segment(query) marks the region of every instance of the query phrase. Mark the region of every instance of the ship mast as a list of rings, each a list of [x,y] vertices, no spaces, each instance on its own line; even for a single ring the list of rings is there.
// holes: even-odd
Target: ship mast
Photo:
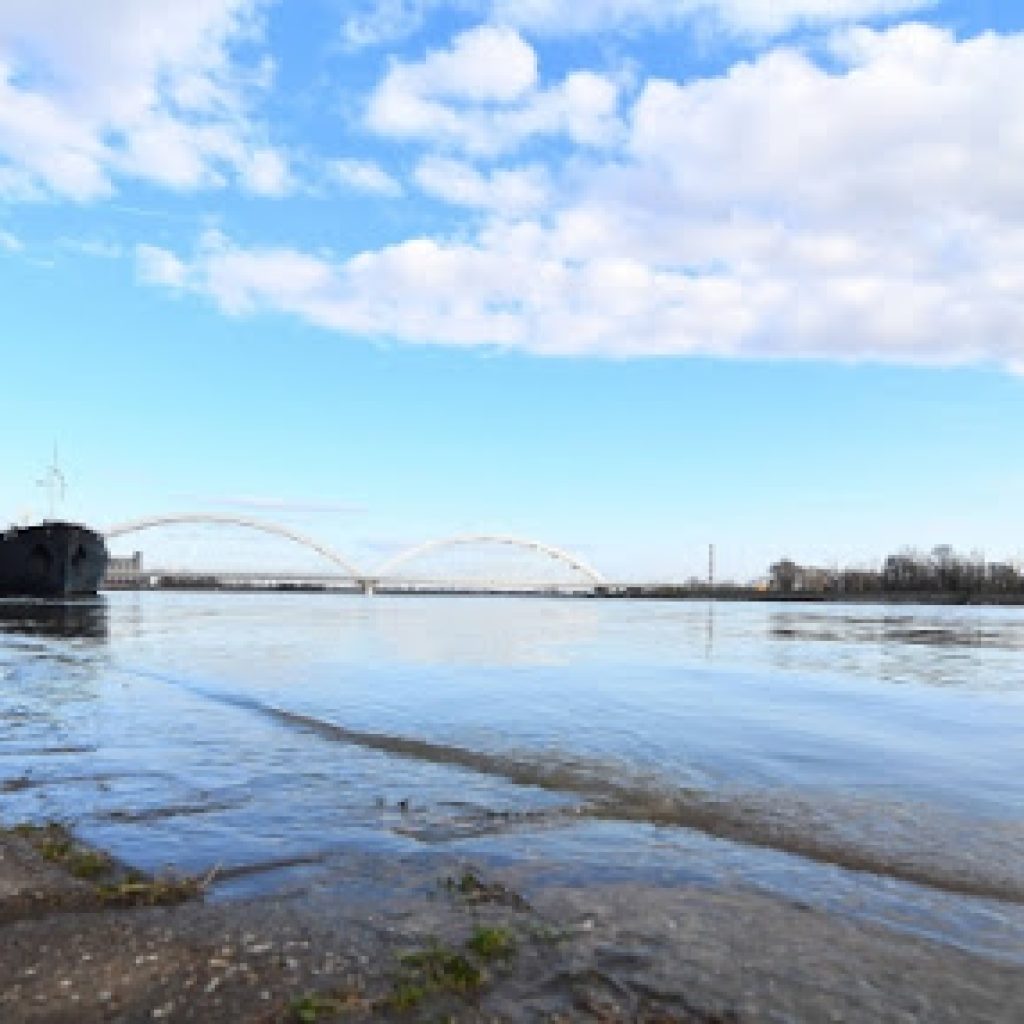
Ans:
[[[53,452],[53,462],[47,469],[43,477],[37,481],[37,486],[47,489],[49,503],[50,519],[54,519],[56,514],[56,507],[58,500],[63,501],[66,496],[66,479],[59,466],[57,446],[55,442]]]

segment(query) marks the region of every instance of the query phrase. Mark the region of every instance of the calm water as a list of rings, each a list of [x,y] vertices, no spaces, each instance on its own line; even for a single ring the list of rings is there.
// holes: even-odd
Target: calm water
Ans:
[[[0,603],[0,816],[6,822],[59,818],[139,867],[222,870],[221,896],[328,884],[332,866],[352,857],[441,854],[529,866],[534,878],[593,883],[616,879],[761,890],[1024,963],[1024,610],[508,599],[168,594],[118,594],[88,605]]]

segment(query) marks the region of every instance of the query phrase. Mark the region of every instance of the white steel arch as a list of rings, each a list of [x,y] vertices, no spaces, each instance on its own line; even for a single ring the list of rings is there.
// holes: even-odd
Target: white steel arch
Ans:
[[[374,575],[379,579],[387,578],[397,567],[434,550],[462,545],[477,544],[496,544],[510,546],[541,553],[556,561],[561,562],[584,575],[595,585],[603,585],[607,582],[604,576],[595,569],[563,549],[536,541],[504,535],[480,534],[465,534],[445,538],[437,539],[408,548],[381,565]]]
[[[212,514],[176,514],[143,518],[118,524],[105,531],[105,537],[109,539],[166,525],[195,524],[230,525],[282,537],[314,551],[341,568],[352,578],[361,579],[364,574],[331,549],[304,535],[277,524],[249,518]]]

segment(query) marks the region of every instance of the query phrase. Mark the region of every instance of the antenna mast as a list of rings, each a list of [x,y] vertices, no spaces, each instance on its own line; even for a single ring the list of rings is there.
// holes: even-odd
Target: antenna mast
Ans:
[[[53,462],[47,469],[43,477],[37,481],[37,486],[47,489],[48,494],[49,508],[51,520],[55,517],[57,501],[63,501],[66,496],[66,479],[59,466],[57,446],[55,442],[53,452]]]

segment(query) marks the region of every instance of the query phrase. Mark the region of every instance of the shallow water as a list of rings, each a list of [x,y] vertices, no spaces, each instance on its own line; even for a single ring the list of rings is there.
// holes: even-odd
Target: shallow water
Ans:
[[[385,854],[447,854],[530,867],[534,878],[598,885],[610,880],[762,891],[1024,964],[1024,610],[505,598],[142,593],[71,605],[0,602],[0,816],[6,822],[60,818],[140,868],[221,869],[221,896],[323,884],[340,859]]]

